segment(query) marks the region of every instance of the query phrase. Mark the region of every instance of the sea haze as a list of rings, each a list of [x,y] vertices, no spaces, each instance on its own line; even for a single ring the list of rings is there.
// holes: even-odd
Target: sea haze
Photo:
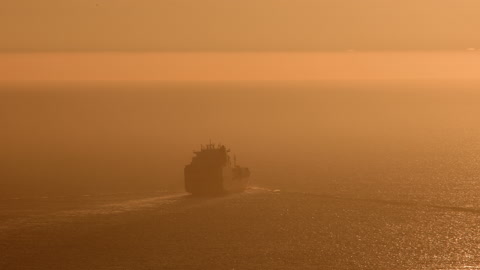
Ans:
[[[41,196],[75,194],[84,195],[100,193],[166,190],[178,191],[183,189],[183,167],[191,160],[193,150],[210,141],[226,144],[237,157],[240,164],[252,168],[255,185],[286,190],[340,194],[374,196],[443,201],[480,207],[480,203],[475,200],[480,142],[480,131],[476,117],[480,112],[480,95],[475,85],[459,85],[444,83],[331,83],[254,83],[114,84],[46,84],[42,86],[4,85],[0,94],[0,147],[2,188],[1,197]]]
[[[0,97],[0,254],[6,254],[0,269],[17,265],[19,269],[115,269],[190,268],[239,269],[319,269],[477,269],[480,264],[480,232],[477,227],[480,217],[480,128],[477,121],[480,110],[480,83],[420,82],[231,83],[198,83],[86,84],[1,85]],[[183,167],[191,161],[192,151],[210,141],[226,144],[236,156],[239,164],[252,170],[252,188],[243,194],[219,198],[191,198],[183,193]]]

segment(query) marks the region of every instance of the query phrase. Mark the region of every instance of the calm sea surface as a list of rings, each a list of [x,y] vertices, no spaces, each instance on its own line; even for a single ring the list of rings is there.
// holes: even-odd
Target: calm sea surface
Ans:
[[[0,269],[480,269],[480,125],[480,84],[390,82],[376,83],[273,84],[227,84],[59,85],[3,85],[0,92],[0,182]],[[189,162],[193,151],[210,140],[229,146],[241,165],[251,167],[253,185],[246,193],[216,198],[192,198],[182,192],[182,167]]]

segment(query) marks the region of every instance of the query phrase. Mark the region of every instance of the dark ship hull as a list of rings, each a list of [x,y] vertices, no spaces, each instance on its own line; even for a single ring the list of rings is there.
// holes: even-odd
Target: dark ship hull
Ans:
[[[187,165],[184,170],[185,186],[186,191],[194,195],[208,196],[211,195],[219,195],[229,193],[241,192],[245,190],[248,184],[250,173],[249,169],[234,165],[232,166],[228,155],[228,151],[224,146],[220,146],[217,148],[211,144],[204,148],[202,147],[201,151],[195,152],[196,156],[192,160],[191,164]]]

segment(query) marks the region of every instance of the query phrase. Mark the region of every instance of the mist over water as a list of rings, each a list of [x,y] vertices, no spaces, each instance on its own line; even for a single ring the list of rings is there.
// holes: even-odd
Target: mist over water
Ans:
[[[474,196],[479,190],[478,168],[480,133],[475,117],[480,113],[480,96],[474,85],[463,85],[432,83],[367,82],[363,83],[255,83],[113,84],[46,84],[40,87],[4,85],[0,94],[1,158],[2,197],[45,196],[72,194],[97,194],[117,192],[139,192],[147,190],[167,190],[178,191],[183,189],[183,167],[189,162],[193,151],[209,141],[226,144],[236,154],[240,164],[252,168],[254,185],[278,189],[354,197],[400,200],[423,200],[462,206],[480,207],[480,202]]]

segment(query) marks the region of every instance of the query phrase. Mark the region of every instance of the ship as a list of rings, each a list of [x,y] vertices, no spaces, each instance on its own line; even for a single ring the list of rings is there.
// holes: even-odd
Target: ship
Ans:
[[[250,174],[250,169],[236,165],[236,156],[232,161],[229,154],[230,150],[223,145],[216,145],[211,143],[200,147],[200,151],[195,151],[191,163],[185,166],[184,171],[185,190],[192,195],[206,196],[227,194],[230,193],[242,192],[247,188]]]

